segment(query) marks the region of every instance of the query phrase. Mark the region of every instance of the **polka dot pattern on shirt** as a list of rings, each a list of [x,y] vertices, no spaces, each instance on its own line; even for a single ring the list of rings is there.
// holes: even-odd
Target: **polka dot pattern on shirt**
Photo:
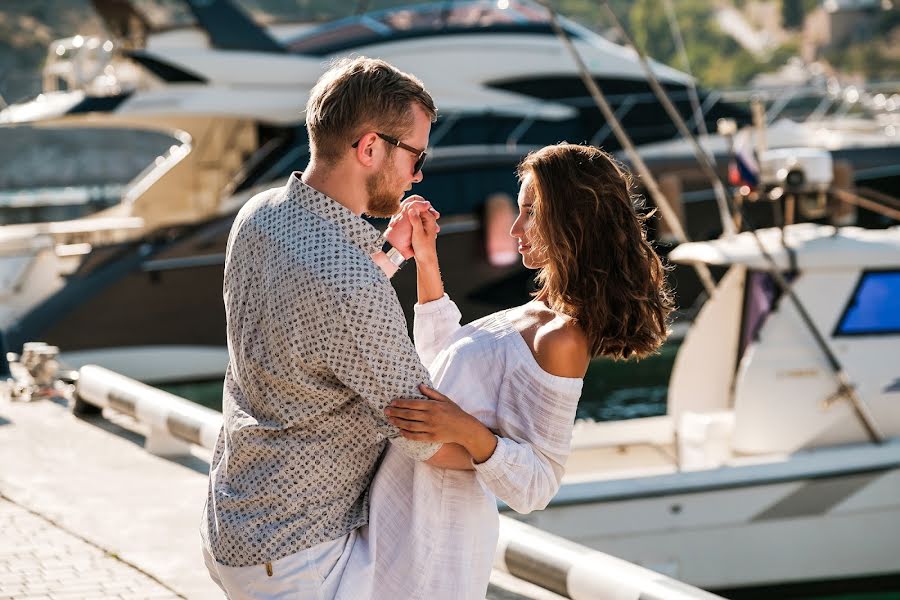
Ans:
[[[369,485],[387,439],[412,458],[424,461],[440,446],[407,441],[384,418],[383,409],[395,396],[419,396],[418,383],[431,383],[409,337],[403,312],[390,282],[370,258],[381,247],[381,234],[362,218],[306,184],[295,174],[284,188],[271,189],[251,199],[238,214],[230,234],[226,254],[224,288],[229,356],[223,394],[223,424],[212,459],[203,539],[217,561],[228,566],[248,566],[273,561],[325,541],[336,539],[367,522]]]

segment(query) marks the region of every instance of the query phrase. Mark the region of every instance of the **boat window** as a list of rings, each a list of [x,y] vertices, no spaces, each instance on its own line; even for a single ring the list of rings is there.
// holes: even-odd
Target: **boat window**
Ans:
[[[900,270],[890,271],[867,271],[862,274],[852,297],[841,318],[834,335],[839,336],[892,334],[900,333]]]

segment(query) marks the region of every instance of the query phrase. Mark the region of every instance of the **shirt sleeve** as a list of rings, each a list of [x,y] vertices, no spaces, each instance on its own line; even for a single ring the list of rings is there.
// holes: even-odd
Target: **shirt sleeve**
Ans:
[[[423,364],[429,368],[439,352],[446,347],[447,342],[454,333],[461,328],[461,314],[456,304],[449,299],[448,295],[444,294],[442,298],[422,304],[415,304],[414,309],[414,335],[415,347]]]
[[[582,386],[581,379],[557,378],[543,372],[530,376],[518,368],[501,387],[497,418],[502,437],[498,435],[496,449],[489,459],[483,463],[474,465],[476,476],[492,493],[517,512],[524,514],[545,508],[558,491],[569,453],[576,409]]]
[[[405,454],[418,461],[426,460],[435,454],[442,444],[412,441],[400,436],[399,430],[388,421],[383,410],[393,399],[400,397],[425,399],[418,389],[419,384],[431,385],[429,374],[419,359],[408,333],[405,317],[390,284],[376,281],[370,285],[363,286],[346,292],[330,314],[324,316],[329,319],[329,338],[325,346],[325,360],[333,374],[345,385],[358,394],[368,406],[379,432]]]

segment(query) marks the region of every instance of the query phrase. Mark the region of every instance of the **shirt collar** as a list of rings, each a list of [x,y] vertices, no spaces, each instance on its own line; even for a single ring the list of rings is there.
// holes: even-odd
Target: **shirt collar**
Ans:
[[[338,225],[352,242],[362,250],[370,255],[380,251],[383,244],[381,234],[377,229],[365,220],[325,194],[308,185],[302,181],[300,172],[295,172],[289,178],[287,192],[292,199],[311,212],[322,218]]]

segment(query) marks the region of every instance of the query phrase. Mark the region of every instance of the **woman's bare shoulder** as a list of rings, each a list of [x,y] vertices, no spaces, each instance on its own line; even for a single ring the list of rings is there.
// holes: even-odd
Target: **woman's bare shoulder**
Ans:
[[[589,354],[590,350],[587,338],[583,331],[569,319],[557,317],[542,325],[537,332],[534,339],[534,355],[542,369],[553,375],[572,378],[581,378],[585,375],[590,359]]]

